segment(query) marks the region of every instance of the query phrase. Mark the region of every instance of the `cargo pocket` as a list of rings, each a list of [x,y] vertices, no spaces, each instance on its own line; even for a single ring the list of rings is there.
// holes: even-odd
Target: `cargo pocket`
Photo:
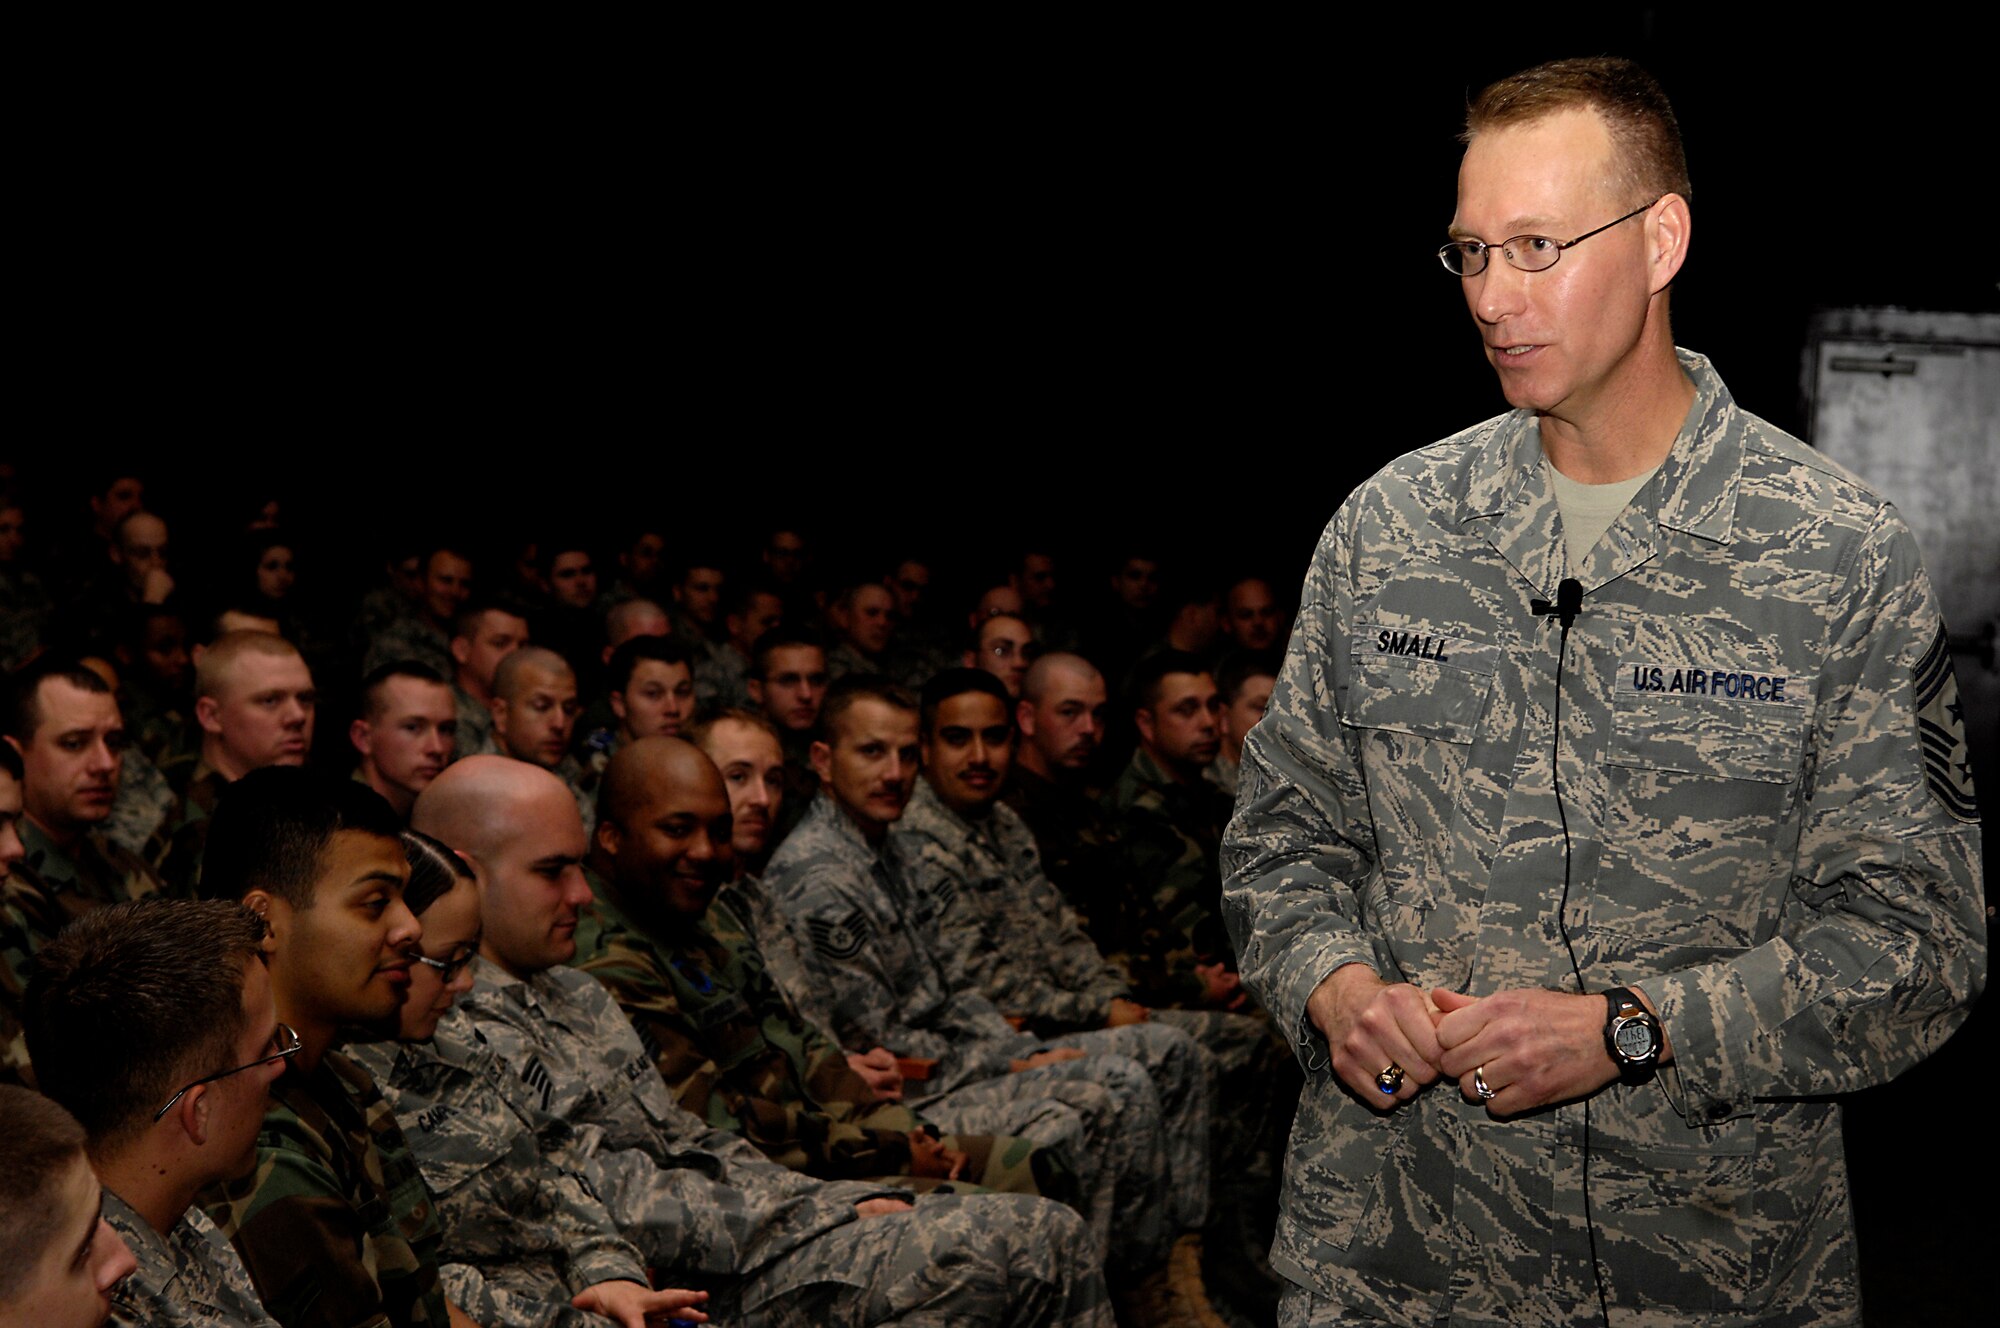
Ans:
[[[1605,778],[1604,845],[1592,893],[1592,925],[1611,936],[1643,940],[1649,949],[1693,947],[1726,952],[1759,944],[1777,919],[1799,829],[1793,814],[1804,762],[1807,705],[1740,702],[1722,697],[1637,691],[1619,680],[1603,761]],[[1810,680],[1801,680],[1800,690],[1809,696]]]

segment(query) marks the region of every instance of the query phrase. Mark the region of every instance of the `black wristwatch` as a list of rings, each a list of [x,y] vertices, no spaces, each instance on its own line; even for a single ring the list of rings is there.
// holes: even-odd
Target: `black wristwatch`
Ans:
[[[1611,988],[1604,992],[1608,1007],[1604,1035],[1607,1052],[1619,1070],[1621,1079],[1628,1083],[1643,1082],[1656,1068],[1663,1046],[1663,1037],[1659,1019],[1647,1010],[1629,988]]]

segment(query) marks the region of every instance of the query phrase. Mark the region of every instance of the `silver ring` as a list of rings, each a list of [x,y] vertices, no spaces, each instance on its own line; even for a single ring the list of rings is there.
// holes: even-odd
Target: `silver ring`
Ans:
[[[1473,1082],[1475,1091],[1482,1100],[1492,1100],[1498,1093],[1488,1085],[1484,1078],[1483,1065],[1475,1068],[1473,1076]]]
[[[1406,1072],[1398,1065],[1391,1062],[1375,1075],[1375,1084],[1384,1095],[1394,1095],[1400,1086]]]

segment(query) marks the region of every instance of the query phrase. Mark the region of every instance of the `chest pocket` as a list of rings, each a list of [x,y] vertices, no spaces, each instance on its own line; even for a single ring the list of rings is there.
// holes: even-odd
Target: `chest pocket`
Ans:
[[[1693,963],[1710,954],[1733,952],[1765,941],[1783,906],[1799,827],[1794,813],[1800,795],[1814,678],[1741,669],[1652,666],[1629,658],[1620,665],[1603,759],[1605,780],[1604,851],[1593,893],[1593,923],[1614,938],[1613,951],[1633,949],[1632,959],[1660,958],[1661,949],[1683,952],[1666,962]]]
[[[1360,888],[1364,922],[1385,935],[1406,936],[1426,931],[1425,916],[1435,907],[1437,883],[1449,880],[1458,836],[1463,778],[1494,685],[1492,674],[1436,660],[1378,652],[1379,637],[1372,632],[1354,638],[1354,671],[1344,702],[1343,722],[1358,733],[1379,850],[1376,869]]]

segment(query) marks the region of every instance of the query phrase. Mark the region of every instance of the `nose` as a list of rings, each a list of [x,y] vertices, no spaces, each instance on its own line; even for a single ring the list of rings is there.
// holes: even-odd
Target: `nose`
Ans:
[[[769,788],[762,779],[754,779],[749,782],[744,798],[746,805],[753,807],[762,807],[767,808],[772,804]]]
[[[414,946],[421,938],[422,932],[421,923],[404,902],[401,896],[397,895],[390,902],[383,915],[389,928],[388,945],[399,952]]]
[[[989,764],[989,752],[987,744],[983,738],[975,736],[972,745],[972,764],[976,766],[984,766]]]
[[[90,769],[94,772],[101,772],[117,768],[120,759],[119,754],[108,741],[100,740],[90,748],[91,754]]]
[[[572,865],[565,871],[563,879],[565,887],[564,902],[577,907],[588,904],[594,899],[588,880],[580,866]]]
[[[1500,253],[1492,251],[1486,268],[1477,277],[1465,278],[1467,298],[1477,319],[1483,323],[1496,324],[1523,309],[1526,281],[1532,274],[1521,271],[1506,261]]]

